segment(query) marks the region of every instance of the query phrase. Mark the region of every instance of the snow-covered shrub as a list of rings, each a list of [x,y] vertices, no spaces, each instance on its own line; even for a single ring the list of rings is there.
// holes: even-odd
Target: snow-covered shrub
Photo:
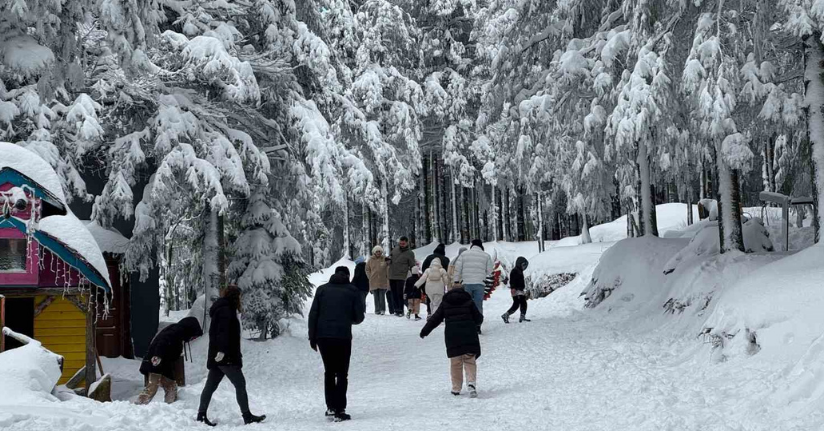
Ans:
[[[526,291],[528,296],[533,299],[543,298],[549,295],[555,291],[565,286],[577,277],[577,274],[573,273],[559,273],[555,274],[543,274],[534,279],[530,275],[526,281],[527,287]]]

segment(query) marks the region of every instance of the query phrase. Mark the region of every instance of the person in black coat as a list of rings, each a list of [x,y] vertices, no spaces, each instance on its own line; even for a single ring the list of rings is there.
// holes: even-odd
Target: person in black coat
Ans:
[[[348,381],[348,374],[352,345],[352,325],[360,324],[364,319],[365,305],[357,289],[350,283],[348,267],[337,267],[328,284],[320,286],[316,292],[310,310],[308,320],[308,331],[310,346],[315,351],[320,351],[325,371],[324,377],[325,397],[327,407],[326,416],[338,421],[350,420],[351,416],[346,413]]]
[[[228,377],[236,390],[237,401],[245,424],[261,422],[265,419],[265,415],[261,416],[254,415],[250,412],[246,387],[246,381],[242,371],[241,336],[241,326],[237,315],[241,310],[241,289],[235,285],[229,285],[221,292],[221,296],[211,307],[209,313],[211,321],[209,329],[209,343],[207,365],[209,373],[201,395],[197,421],[202,422],[210,426],[216,426],[207,417],[207,411],[213,394],[220,384],[224,377]]]
[[[445,254],[445,244],[439,243],[434,250],[432,254],[426,257],[423,262],[421,268],[421,273],[423,273],[430,267],[432,260],[436,258],[440,259],[442,266],[445,270],[448,270],[450,262],[450,260]],[[429,297],[426,298],[427,314],[429,317],[431,314],[431,300]],[[447,284],[447,289],[451,288],[452,282],[450,279]]]
[[[526,318],[527,306],[527,296],[525,290],[526,286],[525,283],[524,272],[527,268],[529,263],[525,257],[518,257],[514,267],[510,274],[509,285],[513,300],[513,304],[510,309],[501,316],[505,323],[509,324],[509,317],[520,308],[520,317],[519,322],[531,322]]]
[[[477,397],[477,367],[476,360],[481,356],[481,348],[477,328],[483,321],[483,317],[474,302],[471,295],[462,288],[458,287],[451,290],[444,296],[442,304],[425,325],[420,334],[421,339],[427,337],[441,322],[445,321],[445,340],[447,355],[450,359],[450,367],[453,395],[460,395],[463,384],[463,373],[466,372],[467,387],[472,398]]]
[[[148,404],[156,394],[160,385],[165,389],[165,403],[173,403],[177,397],[177,387],[175,375],[175,365],[183,352],[185,344],[203,335],[199,321],[194,317],[186,317],[180,321],[167,327],[157,334],[152,341],[140,367],[140,373],[147,377],[147,386],[138,398],[137,404]]]
[[[365,258],[361,256],[355,260],[356,265],[354,271],[354,275],[352,279],[352,285],[355,286],[360,293],[363,299],[365,308],[366,300],[370,292],[369,278],[366,273],[366,263]]]
[[[422,295],[422,288],[416,285],[421,276],[417,267],[412,267],[412,274],[407,279],[405,283],[404,297],[408,304],[408,309],[407,318],[410,319],[413,314],[416,321],[422,320],[419,315]]]

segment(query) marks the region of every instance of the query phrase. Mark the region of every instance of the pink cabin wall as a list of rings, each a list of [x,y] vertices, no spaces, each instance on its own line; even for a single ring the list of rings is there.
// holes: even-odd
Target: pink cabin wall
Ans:
[[[39,273],[38,269],[39,263],[39,242],[32,240],[29,245],[29,257],[27,260],[27,272],[0,272],[0,286],[37,286]],[[15,228],[0,228],[0,238],[25,239],[25,234]]]
[[[44,249],[42,254],[43,264],[39,272],[39,278],[38,287],[64,287],[68,285],[71,287],[78,286],[80,282],[80,273],[75,269],[71,267],[58,257],[51,253],[48,249]],[[65,280],[64,275],[66,271],[69,271]]]

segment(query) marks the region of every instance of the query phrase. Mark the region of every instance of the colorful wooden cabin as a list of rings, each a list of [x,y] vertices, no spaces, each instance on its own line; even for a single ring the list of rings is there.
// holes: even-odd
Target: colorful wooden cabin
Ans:
[[[0,142],[0,245],[0,295],[4,296],[4,309],[0,311],[4,319],[0,324],[39,341],[48,349],[64,357],[63,372],[60,383],[64,383],[85,365],[88,377],[96,378],[96,322],[105,315],[105,307],[109,302],[111,290],[108,271],[104,257],[89,230],[68,210],[59,178],[50,165],[34,153],[17,145]],[[16,348],[16,340],[7,338],[2,343],[4,349]]]

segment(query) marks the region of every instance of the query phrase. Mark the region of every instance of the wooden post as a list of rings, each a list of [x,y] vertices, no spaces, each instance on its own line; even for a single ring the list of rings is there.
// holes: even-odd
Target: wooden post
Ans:
[[[96,322],[95,323],[97,306],[96,287],[90,287],[88,295],[88,305],[86,309],[86,328],[85,383],[86,396],[90,394],[91,385],[96,382]]]
[[[5,327],[5,297],[2,295],[0,295],[0,352],[3,352],[5,349],[5,337],[2,332],[2,328]]]

